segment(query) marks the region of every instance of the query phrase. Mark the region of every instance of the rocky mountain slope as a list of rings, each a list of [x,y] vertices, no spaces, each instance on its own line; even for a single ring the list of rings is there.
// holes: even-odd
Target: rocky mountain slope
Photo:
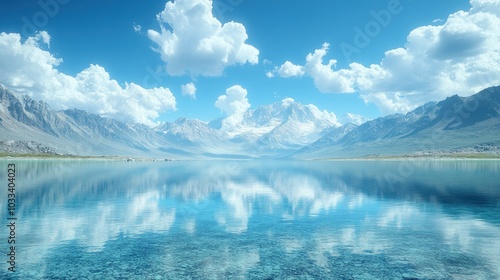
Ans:
[[[86,155],[116,155],[185,158],[247,158],[281,156],[319,139],[325,129],[338,126],[335,115],[324,111],[319,111],[314,105],[305,105],[289,100],[259,107],[246,112],[240,125],[229,130],[222,128],[222,119],[207,123],[201,121],[181,118],[173,122],[167,122],[153,128],[138,124],[126,124],[110,118],[106,118],[77,109],[55,111],[42,101],[35,101],[27,96],[19,96],[4,87],[0,87],[0,142],[1,150],[8,152],[30,152],[23,143],[32,143],[31,147],[39,147],[32,152],[43,152],[48,151],[52,153]]]
[[[7,143],[15,143],[32,142],[45,149],[38,149],[39,151],[48,150],[62,154],[95,155],[129,155],[138,156],[144,153],[160,152],[161,156],[174,156],[174,153],[161,152],[162,147],[171,146],[169,142],[144,125],[128,125],[112,119],[102,117],[79,110],[74,109],[56,112],[42,101],[37,102],[26,96],[18,97],[7,89],[0,87],[0,141]]]
[[[500,87],[492,87],[470,97],[452,96],[440,102],[430,102],[406,114],[396,114],[369,121],[359,115],[347,114],[338,119],[334,114],[320,110],[313,105],[306,105],[287,99],[247,111],[238,125],[224,126],[224,119],[218,119],[208,123],[182,118],[153,128],[138,124],[129,124],[76,109],[55,111],[42,101],[35,101],[26,96],[19,96],[0,85],[0,153],[52,153],[86,155],[116,155],[146,157],[163,157],[179,159],[210,158],[292,158],[303,159],[357,157],[372,155],[396,155],[448,150],[459,151],[475,151],[477,147],[485,151],[496,151],[500,144]]]
[[[356,157],[371,155],[396,155],[451,150],[470,150],[475,147],[500,147],[500,87],[491,87],[469,97],[461,97],[454,95],[440,102],[431,102],[419,107],[413,111],[406,114],[396,114],[369,121],[353,129],[341,137],[337,138],[326,136],[295,153],[293,157],[300,158]]]

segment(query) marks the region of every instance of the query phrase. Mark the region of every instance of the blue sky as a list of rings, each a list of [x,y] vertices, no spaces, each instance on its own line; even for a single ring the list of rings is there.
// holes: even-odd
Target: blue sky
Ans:
[[[405,112],[428,101],[441,99],[452,94],[469,95],[479,88],[499,84],[495,64],[479,67],[474,61],[498,61],[498,33],[494,27],[498,20],[498,0],[471,0],[413,1],[409,0],[339,1],[292,1],[248,0],[175,0],[168,12],[180,14],[173,28],[166,19],[158,21],[157,15],[166,9],[166,1],[100,1],[42,0],[38,1],[1,1],[0,6],[0,32],[4,32],[3,42],[15,42],[7,34],[20,34],[18,48],[0,43],[0,48],[6,48],[0,56],[0,83],[39,99],[43,99],[56,109],[78,106],[95,113],[128,121],[136,121],[151,124],[158,121],[172,121],[181,116],[209,121],[241,109],[214,106],[220,96],[228,96],[227,89],[238,84],[247,92],[239,97],[247,99],[251,109],[289,97],[304,104],[314,104],[320,109],[335,113],[338,117],[348,112],[372,118],[396,112]],[[228,63],[206,54],[190,54],[211,31],[205,31],[203,18],[208,16],[223,24],[233,21],[235,26],[207,44],[216,52],[230,56]],[[425,66],[415,66],[415,74],[405,71],[427,58],[439,72],[425,74]],[[170,30],[180,40],[173,53],[166,55],[165,50],[173,43],[164,37]],[[190,82],[196,88],[195,97],[183,95],[181,87]],[[356,44],[357,29],[373,33],[361,44]],[[221,37],[232,42],[243,35],[249,37],[241,44],[219,45]],[[38,80],[45,76],[57,75],[57,85]],[[470,73],[475,73],[481,68],[481,82],[471,82]],[[444,57],[450,45],[459,50],[451,57]],[[37,54],[30,60],[17,54],[21,51]],[[345,46],[355,47],[357,51],[346,57]],[[420,60],[419,52],[424,44],[427,51]],[[129,98],[134,101],[126,106],[120,98]],[[29,36],[36,38],[31,46],[25,41]],[[192,8],[212,5],[212,9],[206,10]],[[143,117],[122,117],[132,112]],[[414,59],[410,61],[401,58],[413,55]],[[47,71],[53,74],[41,74],[36,71]],[[57,94],[53,91],[69,89]],[[312,60],[306,63],[308,53]],[[328,66],[328,60],[337,60]],[[389,50],[399,50],[387,55]],[[111,88],[109,97],[105,91]]]

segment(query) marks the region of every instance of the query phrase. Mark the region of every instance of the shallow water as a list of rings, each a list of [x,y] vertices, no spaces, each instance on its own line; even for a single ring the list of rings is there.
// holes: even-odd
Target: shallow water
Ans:
[[[130,279],[500,279],[500,161],[381,161],[282,162],[276,161],[144,162],[15,160],[17,201],[16,216],[16,273],[9,272],[5,253],[0,278],[27,279],[107,279],[117,278]],[[7,223],[7,182],[0,189],[0,211],[3,221]],[[7,232],[5,225],[2,229],[1,250],[8,253]],[[0,182],[6,182],[7,161],[0,161]]]

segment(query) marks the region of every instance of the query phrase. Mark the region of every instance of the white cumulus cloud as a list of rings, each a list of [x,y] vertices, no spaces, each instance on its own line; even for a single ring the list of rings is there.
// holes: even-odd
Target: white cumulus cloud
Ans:
[[[247,98],[247,90],[239,85],[236,85],[226,89],[226,94],[219,96],[214,106],[219,109],[225,113],[227,117],[223,120],[222,125],[222,129],[227,130],[233,128],[242,122],[244,114],[251,106]]]
[[[57,110],[77,108],[93,113],[127,122],[135,122],[152,125],[161,112],[175,109],[176,101],[171,91],[167,88],[162,87],[147,89],[133,83],[126,83],[122,87],[117,81],[112,79],[107,71],[99,65],[91,65],[76,75],[72,76],[59,72],[56,67],[63,61],[46,50],[39,44],[50,44],[50,35],[46,32],[39,32],[35,36],[27,38],[23,43],[19,34],[13,33],[0,33],[0,82],[13,90],[26,94],[37,100],[42,100],[48,103],[52,108]]]
[[[233,21],[223,24],[212,15],[212,0],[176,0],[172,2],[167,2],[164,9],[157,17],[160,24],[160,31],[148,30],[148,36],[157,46],[157,50],[161,55],[162,60],[166,63],[166,70],[171,75],[185,75],[183,74],[210,76],[220,76],[225,68],[232,65],[249,63],[254,64],[258,63],[259,50],[253,46],[245,43],[248,38],[244,25]]]
[[[487,87],[500,84],[500,4],[499,0],[471,0],[471,9],[467,11],[459,11],[450,15],[442,25],[431,25],[419,27],[410,32],[403,47],[386,51],[383,59],[377,64],[373,64],[367,67],[358,63],[351,63],[347,69],[336,69],[337,60],[331,59],[324,65],[323,60],[328,52],[329,45],[325,43],[322,47],[307,55],[305,64],[301,66],[287,61],[279,69],[289,69],[292,65],[312,78],[317,89],[324,93],[351,93],[358,92],[365,101],[375,103],[383,113],[406,112],[426,102],[442,99],[452,94],[469,95]],[[279,76],[286,77],[300,76],[291,74]]]
[[[289,61],[287,61],[277,69],[277,73],[278,73],[280,77],[286,78],[291,77],[295,77],[304,75],[304,71],[302,70],[302,66],[295,65]]]
[[[197,89],[194,83],[188,83],[184,85],[181,85],[181,91],[183,96],[188,96],[192,98],[196,98],[196,93]]]

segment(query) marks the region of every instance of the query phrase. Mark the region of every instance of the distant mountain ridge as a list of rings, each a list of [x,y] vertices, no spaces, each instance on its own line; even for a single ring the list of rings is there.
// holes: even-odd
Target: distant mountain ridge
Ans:
[[[194,119],[180,118],[174,122],[167,122],[153,128],[139,124],[129,124],[76,109],[54,111],[44,101],[35,101],[27,96],[19,96],[0,85],[0,152],[31,152],[85,155],[117,155],[143,157],[163,157],[179,159],[228,158],[289,158],[306,159],[408,154],[429,151],[471,149],[477,146],[486,149],[500,146],[500,87],[492,87],[469,97],[451,96],[441,102],[429,102],[406,114],[396,114],[372,120],[353,114],[347,114],[338,118],[334,114],[320,110],[313,105],[304,105],[289,99],[258,107],[245,113],[241,122],[233,127],[224,126],[224,119],[218,119],[207,123]]]
[[[67,154],[90,155],[123,155],[127,154],[136,155],[159,148],[169,143],[157,135],[144,125],[127,125],[118,121],[75,109],[56,112],[51,109],[49,105],[42,101],[37,102],[26,96],[18,98],[7,89],[0,87],[0,141],[35,141],[58,153]]]
[[[301,146],[309,144],[321,137],[321,133],[324,129],[338,125],[334,116],[311,105],[305,105],[295,102],[278,102],[260,107],[246,112],[241,124],[229,131],[222,129],[222,119],[207,123],[193,119],[180,118],[174,122],[168,122],[152,128],[139,124],[129,124],[76,109],[53,111],[48,104],[42,101],[35,101],[27,96],[19,96],[0,85],[0,140],[10,153],[15,147],[44,147],[37,149],[41,152],[48,151],[65,154],[90,155],[122,155],[156,157],[189,158],[219,158],[235,157],[248,158],[282,156]],[[6,143],[17,143],[12,145],[7,148]],[[37,144],[26,145],[34,140]]]
[[[440,102],[429,102],[406,114],[395,114],[369,121],[353,129],[340,138],[329,140],[323,138],[295,153],[293,157],[300,158],[356,157],[371,155],[396,155],[417,153],[426,151],[457,150],[470,148],[476,146],[500,146],[500,87],[491,87],[469,97],[460,97],[456,95],[451,96]]]

